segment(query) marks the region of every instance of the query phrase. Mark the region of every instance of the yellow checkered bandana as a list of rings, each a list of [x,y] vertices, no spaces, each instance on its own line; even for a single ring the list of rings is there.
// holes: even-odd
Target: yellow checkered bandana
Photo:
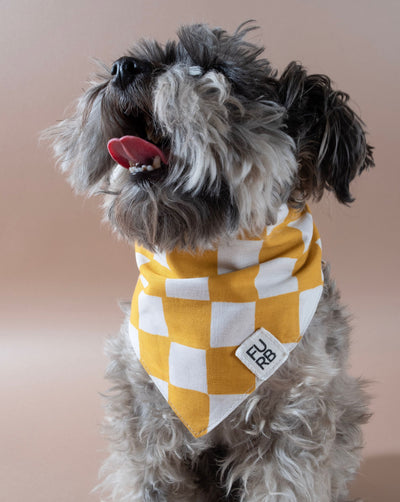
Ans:
[[[267,347],[268,341],[257,334],[263,332],[275,346],[282,348],[280,365],[300,340],[315,313],[322,292],[321,247],[319,236],[308,207],[301,212],[291,209],[285,205],[280,208],[277,224],[267,227],[261,239],[239,239],[198,255],[180,251],[168,253],[152,253],[142,247],[136,247],[136,257],[140,275],[133,297],[130,324],[130,336],[133,347],[143,366],[176,414],[195,437],[200,437],[213,429],[256,389],[277,368],[270,368],[266,378],[256,373],[238,357],[241,350],[254,366],[261,361],[268,365],[279,351]]]

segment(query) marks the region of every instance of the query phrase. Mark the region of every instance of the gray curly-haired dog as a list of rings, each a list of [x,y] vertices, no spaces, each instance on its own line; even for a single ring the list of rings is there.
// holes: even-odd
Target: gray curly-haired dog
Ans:
[[[292,61],[280,77],[262,56],[263,50],[244,39],[254,25],[244,23],[233,35],[201,24],[182,27],[175,42],[142,41],[112,65],[80,98],[74,115],[48,131],[60,163],[77,192],[104,193],[107,218],[118,233],[136,245],[141,275],[133,305],[119,336],[109,341],[107,349],[111,362],[107,375],[113,382],[106,425],[112,451],[104,467],[102,486],[113,502],[174,501],[329,502],[346,500],[348,483],[358,470],[362,440],[360,427],[369,417],[363,383],[346,374],[350,326],[328,269],[320,257],[320,242],[305,200],[320,199],[325,189],[333,192],[341,203],[352,203],[349,182],[373,164],[372,149],[366,142],[363,122],[348,106],[349,95],[332,89],[330,79],[323,75],[308,75],[302,66]],[[298,274],[309,270],[314,279],[309,284]],[[261,249],[273,253],[273,259],[261,260]],[[180,274],[181,267],[201,272]],[[257,318],[260,304],[267,314]],[[213,273],[200,269],[217,265]],[[195,338],[187,346],[184,336]],[[206,340],[204,347],[193,334]],[[250,290],[255,297],[243,298]]]

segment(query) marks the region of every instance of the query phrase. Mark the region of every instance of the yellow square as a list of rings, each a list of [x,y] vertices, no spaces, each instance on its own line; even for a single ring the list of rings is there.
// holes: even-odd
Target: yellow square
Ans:
[[[246,394],[252,392],[255,388],[255,376],[235,355],[236,347],[223,347],[221,348],[213,348],[208,351],[206,355],[208,382],[208,394]]]
[[[170,341],[168,337],[149,334],[139,330],[139,338],[140,360],[145,369],[150,375],[165,381],[169,382],[169,361]],[[150,357],[146,357],[149,353]]]
[[[175,413],[192,433],[195,437],[199,437],[207,432],[209,421],[209,399],[208,395],[201,392],[176,387],[170,384],[168,388],[168,400]]]
[[[168,264],[171,271],[171,277],[187,278],[200,277],[206,277],[218,274],[218,251],[210,251],[198,252],[195,256],[189,252],[174,250],[167,255]]]
[[[211,302],[196,300],[189,300],[177,298],[169,298],[163,298],[164,317],[168,328],[169,337],[171,341],[198,349],[206,349],[210,347],[211,306]]]
[[[265,299],[261,299],[256,302],[255,327],[256,330],[262,327],[272,334],[282,343],[288,343],[295,342],[300,338],[299,325],[299,292],[293,292]]]
[[[259,271],[259,264],[245,269],[223,274],[209,278],[209,289],[211,302],[239,302],[241,303],[254,301],[258,299],[258,292],[255,286],[255,279]]]
[[[301,231],[295,228],[289,227],[282,227],[281,229],[277,228],[273,230],[271,234],[266,239],[263,244],[260,254],[260,262],[263,263],[272,259],[281,258],[294,258],[296,259],[300,257],[304,251],[304,245]]]

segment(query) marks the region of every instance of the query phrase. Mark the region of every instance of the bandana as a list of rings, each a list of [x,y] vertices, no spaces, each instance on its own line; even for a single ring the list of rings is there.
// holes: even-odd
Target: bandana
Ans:
[[[262,236],[256,239],[242,238],[196,255],[186,252],[175,250],[170,253],[153,253],[142,247],[136,246],[136,258],[140,274],[133,296],[130,323],[130,339],[139,360],[175,413],[196,438],[212,430],[283,364],[306,330],[315,312],[322,292],[321,247],[319,236],[308,207],[300,212],[283,205],[280,209],[277,224],[266,227]]]

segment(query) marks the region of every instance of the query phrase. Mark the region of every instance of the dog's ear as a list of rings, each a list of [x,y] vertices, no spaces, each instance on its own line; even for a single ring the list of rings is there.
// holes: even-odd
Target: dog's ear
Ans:
[[[287,111],[287,132],[295,140],[299,168],[298,185],[295,192],[303,199],[312,196],[320,200],[325,189],[333,191],[340,202],[349,203],[353,201],[349,187],[351,181],[365,169],[374,165],[371,146],[366,143],[364,125],[362,121],[348,106],[349,96],[343,92],[332,90],[330,79],[324,75],[307,75],[303,67],[293,61],[286,69],[278,81],[280,99]]]

